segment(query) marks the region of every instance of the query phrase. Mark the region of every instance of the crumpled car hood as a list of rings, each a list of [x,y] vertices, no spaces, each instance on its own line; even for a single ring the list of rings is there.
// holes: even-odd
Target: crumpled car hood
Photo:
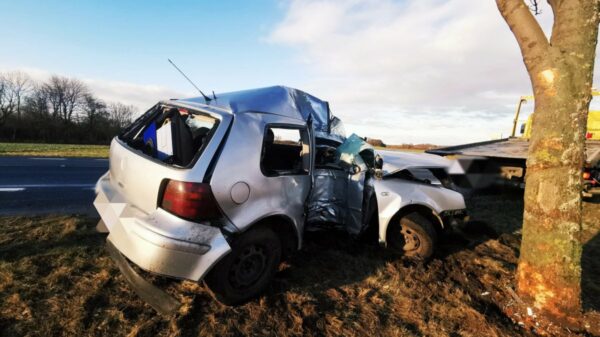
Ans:
[[[384,177],[409,168],[443,168],[448,169],[452,162],[445,158],[440,156],[422,153],[411,153],[395,151],[376,151],[383,159],[383,167],[382,169]]]

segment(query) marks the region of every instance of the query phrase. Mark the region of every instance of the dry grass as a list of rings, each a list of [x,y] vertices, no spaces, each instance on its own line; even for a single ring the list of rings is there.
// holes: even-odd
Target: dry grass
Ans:
[[[108,157],[109,147],[106,145],[92,145],[70,144],[53,144],[31,143],[0,143],[0,156],[30,156],[53,157],[93,157],[106,158]]]
[[[227,307],[213,301],[205,287],[189,282],[158,282],[185,303],[176,317],[162,318],[135,296],[103,249],[105,236],[94,232],[95,219],[68,216],[0,218],[0,336],[66,336],[77,335],[135,336],[200,335],[237,336],[260,335],[285,336],[518,336],[529,335],[503,313],[513,302],[506,294],[505,287],[511,285],[516,262],[519,238],[511,232],[517,231],[522,206],[518,198],[503,195],[478,197],[469,200],[475,218],[488,220],[489,226],[473,228],[465,235],[452,235],[443,244],[439,255],[426,266],[414,265],[370,243],[359,242],[335,232],[313,234],[308,237],[306,247],[281,268],[271,289],[262,297],[240,307]]]

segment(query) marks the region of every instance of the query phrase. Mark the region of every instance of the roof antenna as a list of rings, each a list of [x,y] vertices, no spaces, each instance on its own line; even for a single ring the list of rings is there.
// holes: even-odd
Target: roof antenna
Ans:
[[[169,59],[168,60],[179,73],[196,89],[198,90],[198,91],[203,97],[207,103],[211,101],[211,98],[210,98],[203,93],[185,74],[174,64],[174,62]]]

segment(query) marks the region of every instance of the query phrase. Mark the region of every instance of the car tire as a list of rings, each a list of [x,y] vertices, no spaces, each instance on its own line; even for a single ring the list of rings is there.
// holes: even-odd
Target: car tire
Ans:
[[[218,301],[226,305],[236,305],[244,303],[257,296],[265,290],[272,280],[281,261],[282,247],[279,237],[271,230],[264,227],[251,229],[240,236],[232,243],[232,251],[213,268],[205,278],[205,283]]]
[[[414,212],[403,217],[398,221],[392,225],[388,231],[388,238],[389,247],[401,253],[408,258],[417,261],[426,261],[430,259],[434,253],[437,242],[437,234],[431,222],[419,213]]]

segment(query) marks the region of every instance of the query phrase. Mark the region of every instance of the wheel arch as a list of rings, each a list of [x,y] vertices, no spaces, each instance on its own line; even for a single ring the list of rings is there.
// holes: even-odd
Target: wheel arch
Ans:
[[[440,234],[444,230],[444,226],[443,221],[436,211],[430,207],[426,205],[420,204],[409,204],[399,209],[390,219],[385,226],[384,231],[380,232],[386,235],[382,238],[380,238],[380,242],[385,245],[387,244],[387,238],[390,224],[398,222],[403,217],[411,213],[415,212],[423,216],[432,223],[437,233]]]
[[[300,234],[292,219],[286,215],[282,214],[272,214],[259,219],[254,222],[245,228],[244,231],[238,234],[242,234],[250,229],[264,226],[272,230],[279,238],[281,240],[283,256],[287,257],[300,248]]]

